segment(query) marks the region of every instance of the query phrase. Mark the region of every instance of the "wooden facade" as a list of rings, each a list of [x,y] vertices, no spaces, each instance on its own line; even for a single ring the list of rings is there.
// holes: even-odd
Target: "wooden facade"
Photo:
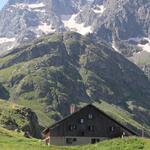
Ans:
[[[49,143],[53,145],[79,145],[84,144],[95,143],[105,139],[109,139],[118,137],[127,136],[134,136],[137,134],[132,131],[115,120],[113,119],[102,111],[92,105],[88,105],[76,112],[67,117],[51,126],[45,130],[43,131],[43,135],[44,139],[48,139],[47,143]]]

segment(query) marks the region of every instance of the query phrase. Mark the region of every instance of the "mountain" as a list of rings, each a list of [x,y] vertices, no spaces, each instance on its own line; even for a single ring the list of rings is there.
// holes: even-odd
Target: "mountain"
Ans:
[[[109,42],[115,49],[123,54],[128,57],[133,55],[133,53],[141,51],[149,51],[150,45],[149,47],[150,41],[149,37],[150,31],[150,14],[149,10],[150,8],[150,4],[149,0],[94,0],[90,1],[84,0],[68,0],[70,1],[62,0],[9,0],[7,4],[0,13],[0,40],[2,45],[0,54],[6,53],[6,49],[9,50],[13,47],[21,43],[28,42],[45,34],[57,31],[62,32],[66,30],[76,31],[84,35],[88,33],[95,33],[95,35]]]
[[[100,39],[103,39],[110,43],[114,49],[115,50],[123,55],[128,58],[137,65],[145,72],[148,77],[150,77],[150,61],[149,63],[150,57],[150,5],[150,1],[148,0],[105,0],[101,1],[103,0],[98,1],[96,0],[88,7],[87,7],[82,11],[78,14],[77,18],[78,22],[82,22],[83,23],[87,26],[91,26],[92,30],[92,33]]]
[[[102,39],[108,42],[115,50],[131,60],[143,70],[150,76],[150,72],[146,70],[150,70],[150,65],[149,61],[144,60],[150,59],[147,55],[147,52],[149,56],[150,50],[150,4],[149,0],[90,0],[92,1],[84,0],[68,0],[70,1],[62,0],[9,0],[5,7],[1,10],[0,15],[0,57],[8,53],[13,48],[45,35],[55,32],[75,31],[81,34],[85,35],[89,33],[93,34],[98,40]]]
[[[140,123],[144,122],[147,127],[150,126],[149,114],[150,102],[149,104],[150,92],[150,82],[148,79],[140,69],[121,55],[113,50],[109,44],[101,41],[97,42],[89,37],[85,37],[77,33],[72,32],[60,33],[62,34],[57,33],[46,36],[35,41],[27,45],[16,48],[10,53],[0,59],[0,67],[1,81],[5,87],[9,90],[10,99],[16,103],[32,108],[37,113],[40,124],[45,126],[69,114],[69,109],[71,104],[76,104],[77,108],[81,107],[88,103],[96,103],[101,106],[106,111],[113,110],[110,114],[120,114],[120,118],[129,118],[124,120],[125,122],[129,121],[130,124],[134,118],[136,120]],[[139,127],[136,122],[132,124]],[[122,116],[120,113],[124,112]]]
[[[4,7],[0,13],[0,37],[1,49],[0,54],[7,53],[6,49],[7,51],[11,50],[14,47],[23,43],[26,43],[45,34],[46,34],[57,31],[63,31],[65,30],[64,25],[61,19],[62,16],[67,16],[77,12],[81,9],[81,7],[85,5],[86,1],[87,0],[75,0],[77,1],[72,0],[68,1],[64,0],[9,0],[5,7]]]

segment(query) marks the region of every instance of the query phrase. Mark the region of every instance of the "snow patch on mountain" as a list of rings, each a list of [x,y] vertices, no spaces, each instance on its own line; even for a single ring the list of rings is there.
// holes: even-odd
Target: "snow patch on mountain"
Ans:
[[[106,7],[105,9],[104,5],[96,5],[92,10],[97,14],[101,14],[105,11]]]
[[[144,38],[145,42],[146,40],[147,42],[143,44],[139,44],[137,45],[143,49],[143,51],[150,52],[150,38]]]
[[[0,44],[6,43],[9,42],[13,42],[17,39],[13,38],[0,37]]]
[[[75,20],[78,14],[74,14],[70,16],[62,16],[62,21],[64,24],[64,26],[72,31],[78,32],[79,33],[83,35],[85,35],[89,33],[92,33],[92,27],[90,26],[85,26],[85,24],[83,23],[77,23],[76,20]]]
[[[0,57],[10,52],[14,47],[18,45],[16,39],[17,38],[12,38],[0,37],[0,47],[1,45],[0,53]]]
[[[42,24],[38,26],[37,30],[39,31],[39,30],[45,33],[45,34],[52,33],[56,31],[52,26],[53,25],[49,25],[46,23],[40,23]]]
[[[22,3],[18,3],[14,5],[11,5],[12,7],[20,9],[25,9],[27,6],[27,4]]]
[[[45,5],[44,3],[40,3],[36,4],[29,4],[28,7],[32,9],[42,8],[46,6]]]
[[[119,49],[116,47],[115,41],[112,42],[112,47],[115,51],[120,53]]]
[[[14,5],[11,6],[13,7],[21,9],[29,8],[30,9],[37,9],[45,7],[45,4],[43,3],[30,4],[22,3],[18,3]]]
[[[35,12],[39,12],[44,13],[47,11],[44,9],[34,9]]]
[[[146,37],[141,37],[143,38],[137,37],[133,38],[129,38],[128,40],[129,42],[133,41],[137,43],[135,43],[138,47],[142,48],[143,51],[150,52],[150,38]]]

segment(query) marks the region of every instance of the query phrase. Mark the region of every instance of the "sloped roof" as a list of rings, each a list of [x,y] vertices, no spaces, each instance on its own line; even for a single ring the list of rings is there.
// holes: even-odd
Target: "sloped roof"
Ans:
[[[66,120],[75,115],[84,109],[86,109],[88,107],[92,107],[97,110],[102,114],[117,124],[126,130],[134,135],[138,136],[138,133],[135,132],[122,124],[111,117],[103,111],[91,104],[89,104],[85,106],[72,114],[71,114],[59,121],[55,123],[49,127],[42,131],[44,132],[41,133],[45,134],[43,133],[49,131],[49,129],[52,129],[56,127],[57,126],[58,126]]]

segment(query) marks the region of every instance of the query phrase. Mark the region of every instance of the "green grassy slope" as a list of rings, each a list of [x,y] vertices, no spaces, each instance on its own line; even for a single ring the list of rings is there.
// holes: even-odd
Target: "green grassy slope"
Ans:
[[[81,150],[149,150],[150,144],[150,140],[146,139],[138,138],[127,138],[123,139],[116,139],[108,141],[106,141],[99,143],[95,145],[92,145],[81,147]],[[80,149],[79,147],[78,149]]]
[[[104,101],[101,101],[100,105],[99,103],[94,103],[94,105],[100,109],[101,110],[102,110],[107,114],[122,124],[132,129],[136,132],[140,134],[141,132],[142,127],[140,123],[139,123],[133,119],[132,118],[132,114],[126,111],[121,108],[111,105]],[[150,132],[150,128],[149,127],[145,127],[145,131],[146,130]]]
[[[7,130],[0,127],[0,150],[28,150],[26,149],[31,150],[48,150],[49,148],[44,146],[42,143],[35,139],[28,139],[23,137],[23,133],[19,133]]]
[[[149,139],[139,138],[134,137],[122,139],[117,139],[106,141],[101,142],[94,145],[90,145],[71,147],[65,147],[49,146],[45,146],[44,143],[40,140],[32,139],[28,139],[23,137],[22,133],[18,133],[10,131],[7,130],[0,127],[0,150],[40,150],[149,150],[150,145],[150,141]]]
[[[37,117],[35,113],[30,109],[26,107],[22,106],[19,105],[8,101],[2,100],[0,100],[0,126],[4,126],[2,127],[12,130],[16,130],[20,131],[27,132],[32,136],[38,138],[42,137],[41,136],[41,127],[39,125]]]

